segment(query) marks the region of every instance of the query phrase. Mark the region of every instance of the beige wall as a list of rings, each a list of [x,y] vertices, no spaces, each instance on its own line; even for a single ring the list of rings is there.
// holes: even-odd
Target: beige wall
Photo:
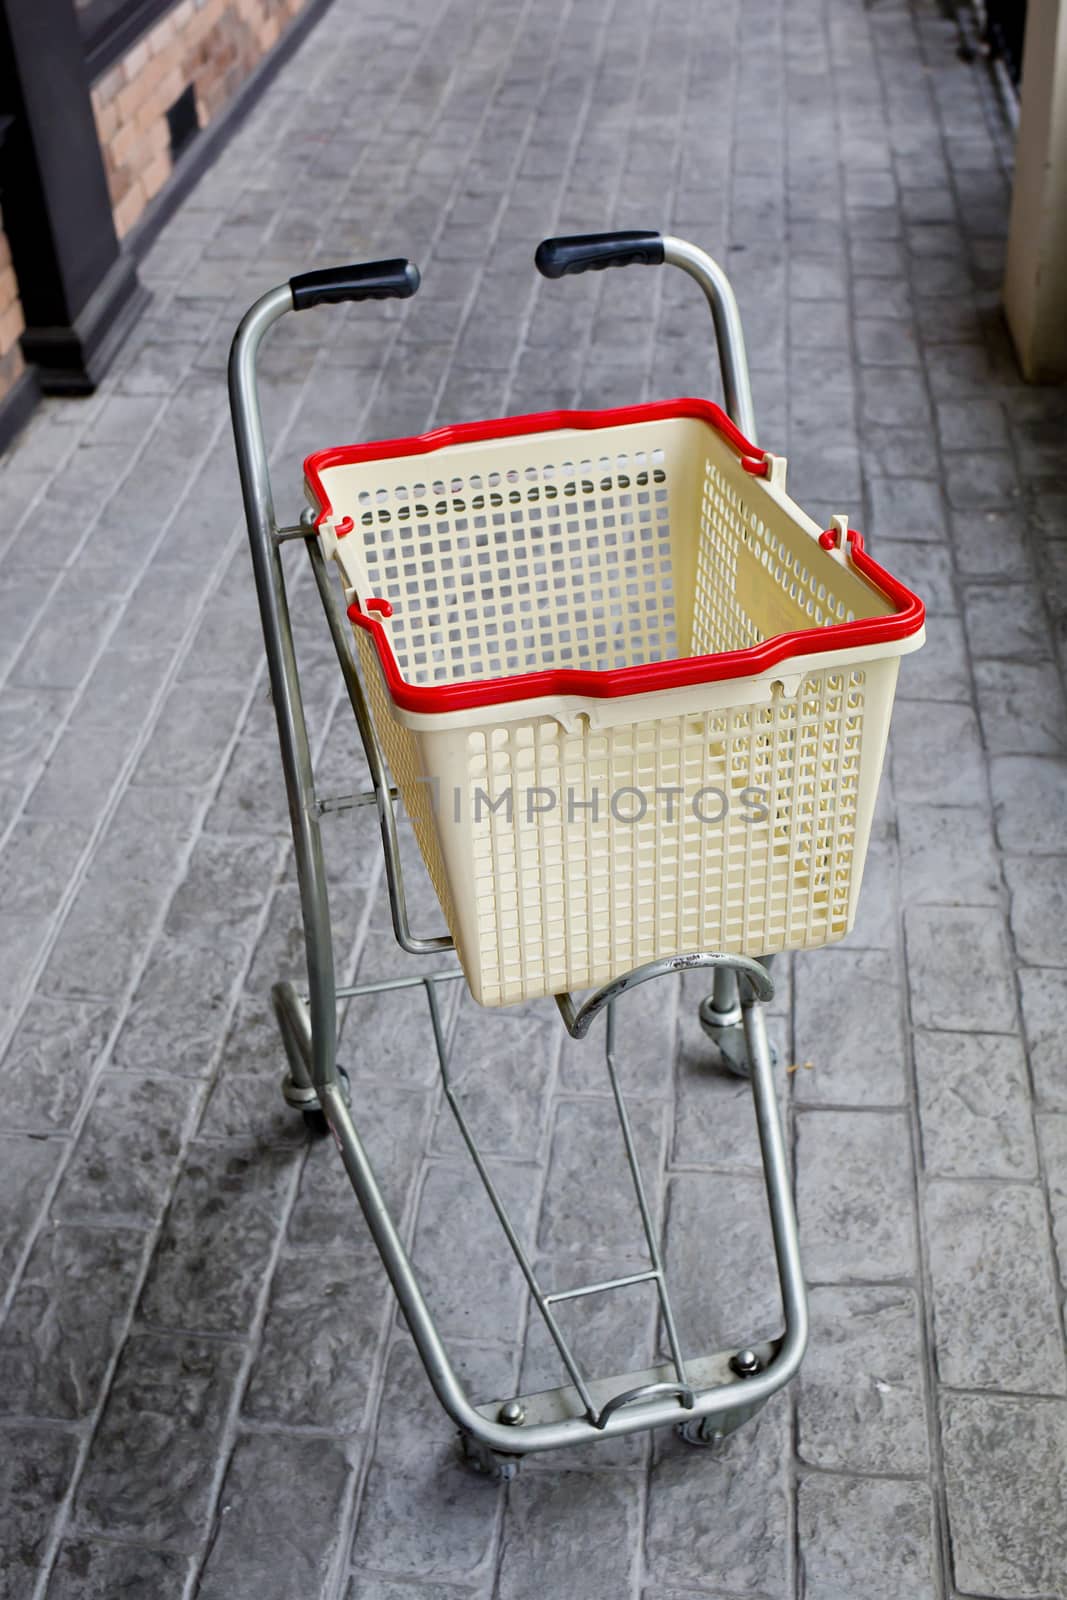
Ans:
[[[1021,105],[1004,296],[1006,313],[1025,378],[1035,382],[1055,382],[1067,378],[1067,0],[1029,0],[1021,91]]]

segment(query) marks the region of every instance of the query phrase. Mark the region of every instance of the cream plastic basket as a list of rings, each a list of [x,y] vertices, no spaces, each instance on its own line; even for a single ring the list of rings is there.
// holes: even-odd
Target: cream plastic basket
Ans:
[[[316,453],[305,466],[323,549],[340,567],[371,711],[475,999],[492,1006],[599,985],[649,960],[701,949],[751,955],[818,946],[846,935],[854,917],[901,656],[923,643],[923,604],[879,567],[840,518],[824,532],[785,494],[785,461],[752,447],[714,404],[682,400],[604,412],[556,413],[444,429],[418,438]]]

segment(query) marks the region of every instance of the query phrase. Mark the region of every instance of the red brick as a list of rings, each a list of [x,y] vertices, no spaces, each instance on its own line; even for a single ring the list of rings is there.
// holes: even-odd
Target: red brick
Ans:
[[[0,399],[9,392],[23,372],[25,365],[20,348],[17,343],[0,356]]]
[[[124,237],[143,212],[147,203],[142,185],[139,178],[131,187],[121,203],[115,208],[114,217],[116,232],[120,238]]]
[[[25,326],[21,306],[16,300],[0,317],[0,351],[5,353],[16,344]]]
[[[183,0],[94,87],[93,102],[119,236],[127,232],[148,202],[165,182],[171,168],[165,113],[191,81],[195,84],[199,124],[206,127],[233,96],[259,62],[275,46],[289,19],[301,9],[305,0]]]
[[[92,95],[93,101],[101,106],[109,104],[115,97],[126,81],[123,64],[119,62],[102,76],[93,86]]]
[[[165,183],[173,167],[168,150],[157,155],[141,176],[141,180],[147,200],[152,200]]]

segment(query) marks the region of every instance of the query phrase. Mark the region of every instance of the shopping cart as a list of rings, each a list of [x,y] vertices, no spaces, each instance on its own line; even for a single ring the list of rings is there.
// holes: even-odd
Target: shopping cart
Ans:
[[[320,451],[304,464],[310,506],[296,526],[276,525],[256,387],[256,358],[265,333],[283,314],[323,303],[412,296],[419,272],[401,259],[302,275],[263,296],[240,323],[230,359],[231,410],[295,846],[307,952],[308,994],[280,982],[271,993],[289,1063],[285,1100],[330,1128],[432,1384],[478,1470],[510,1477],[523,1454],[675,1424],[692,1443],[715,1444],[753,1415],[797,1370],[807,1339],[806,1297],[764,1017],[773,953],[822,945],[845,935],[854,918],[901,655],[923,643],[923,605],[871,559],[843,517],[823,531],[785,494],[785,461],[757,447],[740,314],[726,276],[708,256],[685,241],[644,232],[543,241],[535,262],[546,277],[633,263],[678,265],[701,285],[714,318],[727,411],[692,398],[597,412],[558,412],[441,429],[420,437]],[[785,1322],[781,1337],[695,1359],[683,1353],[615,1059],[616,1002],[653,978],[707,969],[714,985],[699,1014],[729,1069],[750,1078]],[[337,1003],[372,993],[424,991],[446,1100],[561,1361],[563,1386],[473,1404],[452,1365],[354,1124],[336,1050]],[[648,1250],[647,1270],[550,1292],[541,1287],[453,1087],[439,990],[462,978],[484,1006],[553,995],[570,1036],[582,1040],[603,1010],[606,1066]],[[367,802],[377,807],[395,939],[408,954],[456,952],[461,966],[345,986],[336,982],[320,825],[324,813]],[[315,786],[280,553],[289,540],[304,543],[373,780],[367,795],[324,799]],[[553,1309],[561,1302],[641,1284],[655,1286],[668,1359],[643,1372],[594,1379],[583,1371]],[[450,931],[417,937],[409,923],[395,810],[402,799]]]

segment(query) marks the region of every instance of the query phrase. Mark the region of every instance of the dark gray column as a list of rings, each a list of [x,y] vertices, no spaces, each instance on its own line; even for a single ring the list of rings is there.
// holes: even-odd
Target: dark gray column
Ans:
[[[12,118],[2,150],[3,213],[26,323],[22,344],[26,360],[36,367],[41,389],[53,393],[88,393],[95,387],[147,299],[131,259],[119,249],[90,100],[90,88],[73,0],[0,0],[0,110]]]

